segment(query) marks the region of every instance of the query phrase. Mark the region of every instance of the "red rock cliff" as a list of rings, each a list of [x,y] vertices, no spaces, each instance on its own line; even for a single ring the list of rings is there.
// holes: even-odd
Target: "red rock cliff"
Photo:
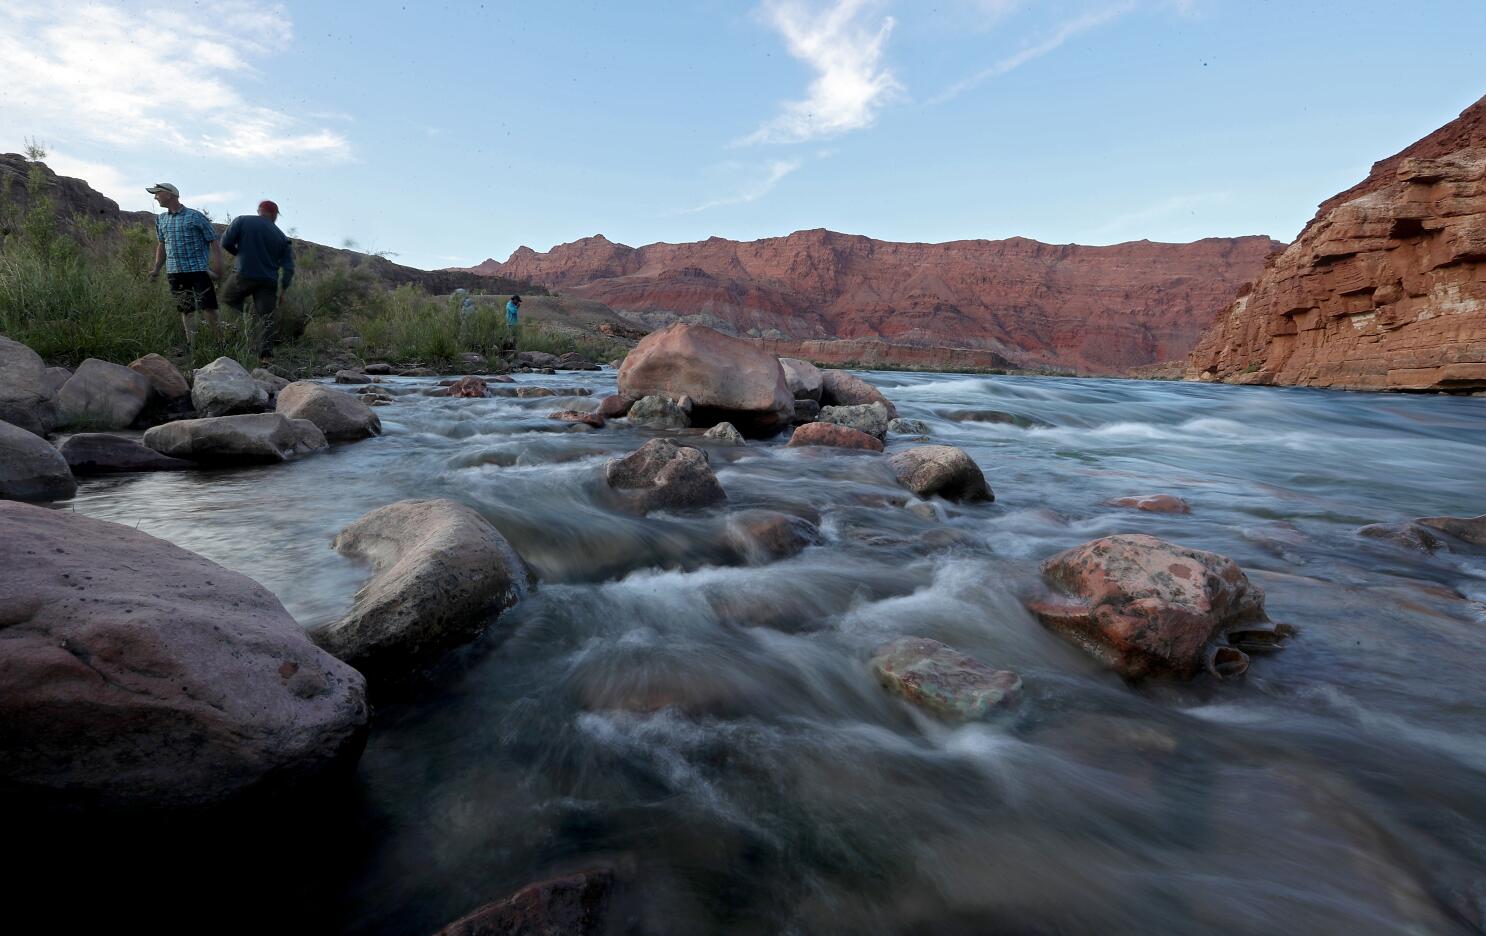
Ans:
[[[1258,273],[1265,257],[1280,245],[1266,237],[1214,238],[1187,244],[1135,242],[1106,247],[1051,245],[1021,238],[928,244],[890,242],[814,229],[748,243],[712,238],[704,242],[627,247],[596,235],[540,253],[522,247],[504,263],[488,260],[475,271],[530,280],[609,305],[659,327],[682,319],[765,340],[785,349],[818,349],[815,358],[951,365],[1056,367],[1096,373],[1119,372],[1132,366],[1185,357],[1214,313],[1230,300],[1236,287]],[[833,350],[832,341],[850,342]]]
[[[1188,359],[1187,379],[1359,389],[1444,390],[1486,388],[1486,98],[1482,98],[1450,123],[1397,154],[1375,164],[1366,180],[1325,202],[1294,244],[1268,264],[1259,277],[1219,318]]]

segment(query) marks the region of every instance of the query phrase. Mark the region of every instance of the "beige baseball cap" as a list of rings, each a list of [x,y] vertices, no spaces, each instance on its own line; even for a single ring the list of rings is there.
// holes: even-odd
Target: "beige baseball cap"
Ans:
[[[179,189],[174,185],[170,183],[158,183],[147,188],[146,191],[151,194],[155,194],[163,191],[179,197]]]

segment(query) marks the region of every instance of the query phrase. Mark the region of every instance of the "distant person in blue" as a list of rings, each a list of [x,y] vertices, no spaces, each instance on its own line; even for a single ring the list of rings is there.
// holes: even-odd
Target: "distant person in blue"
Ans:
[[[177,186],[169,183],[158,183],[145,189],[165,211],[156,217],[157,245],[154,262],[148,277],[155,279],[163,266],[182,321],[188,343],[193,342],[196,328],[195,313],[202,313],[215,331],[218,323],[217,313],[218,303],[209,264],[217,280],[222,279],[224,263],[216,231],[211,222],[202,212],[182,206]]]
[[[222,239],[222,248],[236,257],[235,276],[223,291],[223,300],[233,312],[242,315],[245,301],[251,298],[260,333],[259,354],[261,363],[271,362],[277,335],[276,309],[292,281],[295,270],[290,239],[275,225],[280,211],[275,202],[266,200],[259,202],[256,216],[240,216],[234,219]]]
[[[520,307],[522,300],[521,296],[513,294],[505,306],[506,320],[508,331],[508,345],[511,350],[515,350],[517,345]]]

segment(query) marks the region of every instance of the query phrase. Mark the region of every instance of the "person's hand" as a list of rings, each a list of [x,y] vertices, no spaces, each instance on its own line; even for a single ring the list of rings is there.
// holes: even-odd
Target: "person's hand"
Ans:
[[[159,268],[152,268],[147,271],[147,276],[149,280],[153,281],[157,279],[160,271]]]
[[[278,292],[278,303],[281,304],[285,301],[286,290],[280,289]]]

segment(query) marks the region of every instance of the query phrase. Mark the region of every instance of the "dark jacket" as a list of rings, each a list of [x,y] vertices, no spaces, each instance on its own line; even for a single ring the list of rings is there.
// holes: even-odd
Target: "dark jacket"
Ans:
[[[281,288],[288,288],[295,271],[290,241],[272,221],[257,215],[241,215],[233,220],[222,239],[222,248],[237,257],[235,267],[238,275],[245,279],[269,280],[279,282]],[[278,274],[282,269],[282,281]]]

